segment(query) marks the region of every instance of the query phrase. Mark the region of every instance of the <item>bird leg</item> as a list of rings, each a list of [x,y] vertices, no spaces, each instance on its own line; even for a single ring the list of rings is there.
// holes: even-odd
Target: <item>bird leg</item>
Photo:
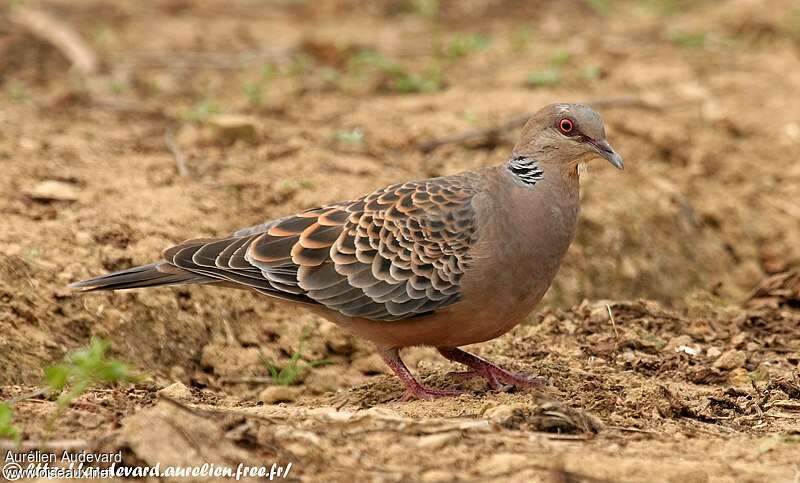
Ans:
[[[399,354],[399,349],[393,348],[391,349],[381,349],[380,354],[383,360],[402,381],[406,389],[400,401],[406,401],[414,399],[431,400],[440,397],[459,395],[463,391],[453,390],[438,390],[425,387],[418,382],[402,360]]]
[[[496,365],[482,358],[457,348],[447,348],[439,347],[438,350],[441,355],[451,361],[460,363],[470,367],[469,371],[452,373],[450,374],[462,379],[471,379],[475,377],[482,377],[486,379],[490,387],[494,390],[500,390],[504,389],[504,384],[525,387],[540,387],[544,384],[544,380],[540,378],[535,378],[524,374],[511,372]]]

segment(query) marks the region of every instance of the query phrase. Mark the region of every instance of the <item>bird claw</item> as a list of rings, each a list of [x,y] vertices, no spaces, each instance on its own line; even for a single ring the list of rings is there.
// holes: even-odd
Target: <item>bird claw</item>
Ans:
[[[428,388],[420,385],[418,386],[413,386],[407,387],[404,393],[400,399],[401,402],[404,402],[416,399],[423,400],[431,400],[442,397],[456,396],[464,393],[464,391],[452,389],[447,389],[441,390]]]
[[[459,372],[452,372],[447,375],[462,380],[467,380],[479,377],[486,379],[492,390],[501,391],[507,390],[511,386],[534,388],[539,388],[545,385],[545,379],[534,377],[521,373],[512,372],[491,364],[487,363],[481,366],[479,370],[471,370]]]

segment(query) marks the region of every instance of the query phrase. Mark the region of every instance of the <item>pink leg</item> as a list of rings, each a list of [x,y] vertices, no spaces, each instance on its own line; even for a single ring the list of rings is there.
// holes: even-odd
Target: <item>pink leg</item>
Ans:
[[[417,381],[401,359],[399,353],[399,349],[394,348],[392,349],[382,349],[380,352],[381,356],[384,361],[402,381],[406,388],[404,393],[400,400],[405,401],[416,399],[422,399],[429,400],[441,397],[458,395],[463,391],[453,390],[438,390],[427,388]]]
[[[539,378],[534,378],[523,374],[511,372],[500,367],[482,358],[469,353],[457,348],[440,348],[438,350],[440,354],[449,360],[463,364],[470,367],[470,371],[451,374],[463,379],[470,379],[476,377],[482,377],[486,379],[490,387],[495,390],[500,390],[504,388],[503,384],[525,387],[541,387],[545,381]]]

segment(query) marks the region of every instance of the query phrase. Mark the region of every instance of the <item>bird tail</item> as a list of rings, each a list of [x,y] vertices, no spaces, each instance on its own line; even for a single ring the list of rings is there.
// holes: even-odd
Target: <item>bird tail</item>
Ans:
[[[110,273],[97,277],[69,284],[69,288],[80,289],[84,291],[107,290],[113,290],[184,284],[205,283],[216,281],[209,277],[187,271],[164,262],[159,262]]]

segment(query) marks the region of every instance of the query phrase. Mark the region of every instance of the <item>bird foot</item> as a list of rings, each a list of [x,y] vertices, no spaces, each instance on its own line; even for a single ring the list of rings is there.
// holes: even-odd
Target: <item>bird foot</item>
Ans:
[[[463,380],[468,380],[480,377],[486,379],[490,387],[494,390],[504,390],[509,386],[528,387],[535,388],[542,387],[546,381],[541,378],[532,377],[525,374],[508,371],[497,366],[491,366],[492,368],[482,371],[471,370],[459,372],[449,372],[448,376]]]
[[[399,355],[399,349],[395,348],[381,350],[380,354],[384,361],[395,373],[403,383],[406,389],[400,400],[403,402],[416,399],[425,400],[431,400],[442,397],[455,396],[463,393],[463,391],[452,389],[439,390],[437,389],[431,389],[421,385],[414,377],[405,365]]]
[[[507,384],[520,387],[537,388],[544,386],[546,381],[544,379],[530,376],[525,374],[508,371],[486,360],[472,354],[463,351],[459,349],[453,349],[439,348],[440,353],[448,359],[469,366],[470,370],[462,372],[451,372],[449,375],[462,380],[472,379],[476,377],[481,377],[487,380],[490,387],[494,390],[501,390],[506,389]]]
[[[456,396],[464,393],[464,391],[452,389],[438,390],[425,387],[420,385],[414,386],[407,386],[405,391],[399,401],[404,402],[417,399],[422,400],[433,400],[441,397]]]

